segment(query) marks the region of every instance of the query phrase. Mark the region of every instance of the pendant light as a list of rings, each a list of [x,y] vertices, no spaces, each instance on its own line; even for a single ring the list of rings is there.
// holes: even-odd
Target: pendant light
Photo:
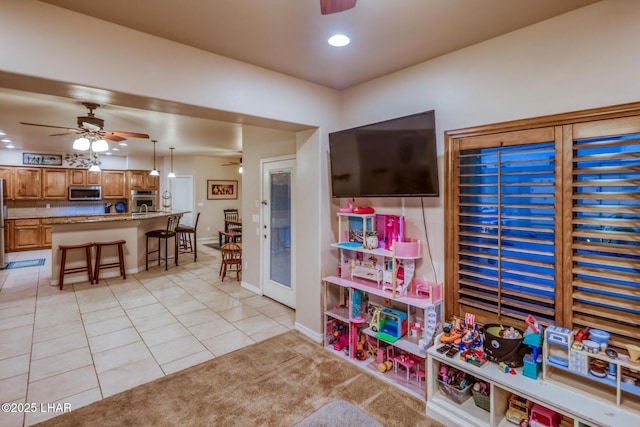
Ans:
[[[91,165],[88,170],[90,172],[98,172],[102,171],[97,161],[98,156],[94,154],[90,147],[89,152],[89,159],[93,158],[93,161],[91,161]]]
[[[159,176],[159,172],[156,168],[156,150],[155,152],[157,140],[152,140],[153,144],[153,170],[150,171],[149,175],[152,176]]]
[[[172,147],[168,148],[172,151],[170,151],[171,155],[171,170],[169,174],[168,173],[168,178],[175,178],[176,176],[173,170],[173,151],[175,148],[176,147]]]

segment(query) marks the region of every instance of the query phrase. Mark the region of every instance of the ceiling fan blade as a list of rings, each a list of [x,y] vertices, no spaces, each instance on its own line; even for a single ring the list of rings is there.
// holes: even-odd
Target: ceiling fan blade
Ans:
[[[126,140],[126,138],[122,137],[112,134],[105,134],[101,136],[105,139],[107,139],[116,142],[118,142]]]
[[[105,131],[110,133],[113,135],[130,138],[134,138],[149,139],[150,137],[149,135],[141,133],[128,132],[120,131]]]
[[[356,4],[356,0],[320,0],[321,12],[322,15],[325,15],[342,12],[353,8]]]
[[[71,128],[60,126],[49,125],[30,123],[24,122],[20,122],[20,124],[34,126],[44,127],[61,129],[65,129],[69,131],[78,131],[78,129]]]
[[[82,133],[78,131],[73,130],[75,131],[67,132],[63,133],[51,134],[48,136],[61,136],[74,134],[76,135]]]

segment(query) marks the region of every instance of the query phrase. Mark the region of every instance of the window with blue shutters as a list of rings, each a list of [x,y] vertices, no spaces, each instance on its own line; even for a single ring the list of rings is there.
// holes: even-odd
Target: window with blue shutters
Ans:
[[[523,327],[525,318],[532,313],[543,325],[555,324],[573,329],[594,327],[611,333],[610,343],[618,348],[640,344],[640,103],[630,106],[612,107],[449,132],[446,137],[447,170],[445,196],[446,314],[460,316],[472,311],[481,323],[499,323]]]

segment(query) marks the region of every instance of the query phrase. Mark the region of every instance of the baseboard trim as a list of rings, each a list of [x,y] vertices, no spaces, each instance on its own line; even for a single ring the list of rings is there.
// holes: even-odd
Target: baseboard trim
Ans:
[[[241,281],[241,287],[248,290],[249,291],[261,296],[263,295],[261,290],[260,288],[248,283],[249,282]]]
[[[295,329],[315,342],[322,343],[323,341],[323,337],[322,333],[318,333],[301,324],[295,321],[294,326]]]

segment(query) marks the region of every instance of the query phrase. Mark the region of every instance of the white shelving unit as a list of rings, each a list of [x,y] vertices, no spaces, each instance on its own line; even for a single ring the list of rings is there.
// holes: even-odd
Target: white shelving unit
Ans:
[[[557,412],[573,420],[576,427],[593,426],[602,426],[623,427],[640,425],[640,413],[617,405],[596,393],[590,392],[597,387],[574,389],[559,383],[542,379],[534,380],[522,375],[522,368],[518,368],[515,375],[505,373],[499,369],[497,364],[489,362],[480,367],[461,361],[458,354],[450,358],[436,351],[440,344],[438,339],[434,346],[428,349],[427,375],[428,395],[426,414],[449,426],[476,426],[483,427],[494,426],[501,427],[514,426],[505,417],[509,395],[513,393]],[[458,369],[490,384],[490,411],[486,411],[476,406],[472,398],[459,405],[439,390],[437,380],[441,362]]]

